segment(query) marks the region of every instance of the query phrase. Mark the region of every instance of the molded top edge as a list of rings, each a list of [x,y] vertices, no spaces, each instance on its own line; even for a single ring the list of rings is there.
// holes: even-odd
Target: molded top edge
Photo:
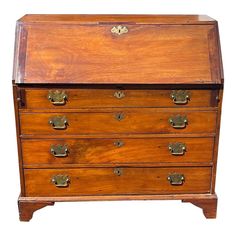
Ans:
[[[92,15],[84,14],[80,15],[72,14],[27,14],[18,20],[18,23],[28,24],[29,23],[42,23],[65,24],[99,24],[118,23],[149,24],[214,24],[216,21],[212,18],[206,15],[147,15],[124,15],[120,14],[106,15],[100,15],[90,14]]]

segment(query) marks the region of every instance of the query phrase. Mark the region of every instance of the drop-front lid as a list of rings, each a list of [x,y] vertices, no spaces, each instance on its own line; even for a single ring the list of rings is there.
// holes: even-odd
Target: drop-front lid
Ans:
[[[51,84],[56,83],[69,84],[220,84],[223,78],[218,31],[216,21],[206,16],[188,15],[179,16],[175,15],[168,16],[160,15],[26,15],[17,22],[15,51],[14,70],[13,78],[16,83],[35,84]]]

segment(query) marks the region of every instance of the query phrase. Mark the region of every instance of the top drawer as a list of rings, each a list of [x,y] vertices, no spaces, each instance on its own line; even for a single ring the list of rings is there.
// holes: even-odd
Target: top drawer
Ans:
[[[32,109],[59,109],[66,108],[64,109],[88,108],[97,108],[102,107],[106,108],[111,107],[187,107],[211,107],[217,106],[217,90],[174,90],[136,89],[126,89],[122,90],[116,89],[80,89],[82,88],[74,89],[32,89],[20,89],[25,98],[25,108]]]

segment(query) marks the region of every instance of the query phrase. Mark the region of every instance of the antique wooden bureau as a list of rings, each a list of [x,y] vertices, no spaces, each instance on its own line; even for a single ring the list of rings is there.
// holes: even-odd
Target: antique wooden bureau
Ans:
[[[13,85],[21,185],[21,193],[18,201],[20,220],[27,221],[31,219],[34,211],[56,202],[67,201],[100,200],[144,200],[173,199],[191,203],[203,209],[204,215],[208,218],[216,218],[217,198],[215,191],[215,183],[223,84],[223,75],[217,22],[209,17],[193,15],[174,16],[142,15],[26,15],[17,22],[13,81]]]

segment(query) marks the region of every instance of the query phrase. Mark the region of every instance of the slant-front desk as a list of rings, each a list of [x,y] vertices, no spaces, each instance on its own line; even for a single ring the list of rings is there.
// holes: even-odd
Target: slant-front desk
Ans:
[[[207,16],[187,15],[178,16],[140,15],[26,15],[17,22],[13,82],[21,187],[19,205],[20,221],[30,221],[34,211],[56,202],[94,200],[180,200],[191,203],[203,209],[204,215],[208,218],[216,218],[217,198],[214,190],[215,186],[223,81],[223,75],[217,22]]]

